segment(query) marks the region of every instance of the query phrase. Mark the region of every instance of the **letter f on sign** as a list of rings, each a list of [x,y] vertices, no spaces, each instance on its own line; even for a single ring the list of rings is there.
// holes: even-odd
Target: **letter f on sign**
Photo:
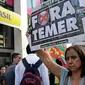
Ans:
[[[34,29],[35,27],[36,22],[37,24],[37,16],[38,15],[32,17],[32,25]]]

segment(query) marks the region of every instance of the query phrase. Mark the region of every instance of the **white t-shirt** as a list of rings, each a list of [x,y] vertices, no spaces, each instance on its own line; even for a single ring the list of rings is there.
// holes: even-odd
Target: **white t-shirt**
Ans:
[[[21,60],[16,66],[15,71],[15,85],[20,85],[20,83],[22,79],[25,69],[25,68],[23,64]],[[41,85],[49,85],[49,79],[48,70],[44,64],[42,63],[38,68],[40,75],[42,79],[42,83],[44,83]],[[30,54],[26,56],[27,63],[28,61],[30,64],[34,64],[39,60],[39,56],[38,58],[36,54]]]

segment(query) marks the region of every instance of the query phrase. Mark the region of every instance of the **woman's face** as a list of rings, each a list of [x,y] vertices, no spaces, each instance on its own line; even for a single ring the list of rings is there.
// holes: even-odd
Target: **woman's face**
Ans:
[[[3,67],[1,69],[1,73],[5,73],[6,69],[7,68]]]
[[[78,54],[77,53],[74,49],[70,49],[69,51],[68,49],[66,56],[66,60],[68,67],[71,71],[76,71],[81,70],[81,61]]]

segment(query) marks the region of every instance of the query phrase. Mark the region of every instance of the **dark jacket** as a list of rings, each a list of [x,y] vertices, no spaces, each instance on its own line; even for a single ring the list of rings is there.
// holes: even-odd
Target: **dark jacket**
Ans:
[[[15,85],[15,68],[16,64],[13,64],[8,67],[6,72],[5,73],[5,84],[8,85]]]

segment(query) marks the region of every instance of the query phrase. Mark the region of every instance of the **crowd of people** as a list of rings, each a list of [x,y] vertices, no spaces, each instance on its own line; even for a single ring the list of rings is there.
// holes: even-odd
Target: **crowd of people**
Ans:
[[[46,48],[43,50],[44,49],[40,49],[36,51],[31,51],[29,46],[28,44],[26,48],[27,54],[28,55],[24,58],[26,59],[28,63],[33,64],[35,64],[39,59],[43,62],[42,63],[39,67],[38,69],[41,77],[42,79],[42,85],[85,85],[85,55],[83,50],[79,47],[81,46],[76,45],[70,46],[70,47],[66,49],[65,54],[65,58],[64,63],[66,63],[66,68],[64,64],[60,61],[62,60],[56,59],[56,62],[53,61],[51,56]],[[13,54],[12,55],[12,64],[7,66],[8,65],[4,66],[1,66],[0,69],[0,85],[21,85],[20,83],[23,77],[24,71],[25,71],[25,67],[24,66],[21,58],[21,54],[19,53],[15,53]],[[57,84],[58,83],[54,84],[55,76],[59,79],[59,83]]]
[[[12,63],[7,62],[5,65],[6,66],[1,66],[0,69],[0,85],[15,85],[15,68],[18,63],[21,59],[21,54],[19,53],[13,53],[11,57],[12,59],[11,58],[12,62]]]

